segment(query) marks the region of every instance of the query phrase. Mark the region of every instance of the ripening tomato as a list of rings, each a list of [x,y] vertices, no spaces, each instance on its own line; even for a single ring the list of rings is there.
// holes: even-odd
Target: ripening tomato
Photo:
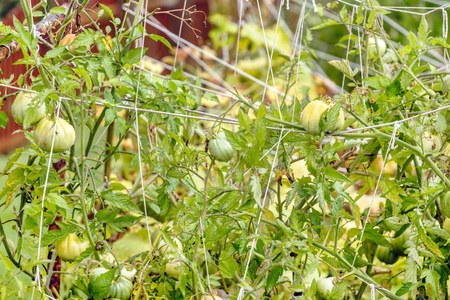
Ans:
[[[300,117],[303,128],[310,134],[318,135],[324,130],[329,133],[332,133],[341,129],[342,129],[345,123],[345,117],[342,108],[339,113],[338,119],[335,125],[331,128],[327,128],[326,124],[322,129],[320,126],[320,121],[323,113],[328,112],[332,107],[332,105],[319,100],[314,100],[309,103],[303,110]]]
[[[74,144],[76,135],[75,134],[75,130],[73,126],[63,119],[58,118],[57,122],[48,118],[49,117],[44,117],[37,125],[34,132],[33,138],[37,145],[42,149],[49,152],[52,144],[53,136],[55,134],[53,150],[55,152],[63,152],[69,149]],[[56,125],[56,131],[54,130]]]
[[[60,240],[55,243],[55,249],[56,253],[62,260],[67,261],[73,261],[80,256],[81,253],[86,250],[89,246],[89,242],[80,240],[75,233],[72,233]]]
[[[33,98],[34,100],[35,95],[31,93],[25,93],[21,91],[17,96],[11,106],[11,114],[16,123],[23,125],[26,116],[26,112],[28,108],[32,107],[34,112],[34,116],[29,120],[30,126],[38,122],[45,116],[46,112],[46,108],[45,104],[33,103]],[[38,104],[37,106],[34,104]]]
[[[75,54],[75,51],[77,47],[71,45],[73,41],[77,36],[78,35],[72,34],[66,34],[61,40],[59,44],[59,46],[63,46],[63,45],[67,46],[68,49],[70,53]]]

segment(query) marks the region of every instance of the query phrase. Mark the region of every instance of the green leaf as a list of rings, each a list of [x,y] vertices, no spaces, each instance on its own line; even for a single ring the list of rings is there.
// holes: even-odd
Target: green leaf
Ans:
[[[323,172],[328,178],[333,179],[339,181],[350,181],[347,177],[334,169],[330,166],[330,167],[325,168],[324,167]]]
[[[107,126],[111,124],[115,119],[117,115],[116,111],[112,108],[106,108],[105,119],[105,126]]]
[[[253,173],[250,180],[249,184],[251,188],[252,194],[254,199],[259,206],[261,206],[261,199],[262,195],[260,177],[255,173]]]
[[[47,53],[46,51],[45,57],[48,58],[53,58],[58,56],[64,52],[65,48],[66,47],[57,47],[53,49],[48,51]]]
[[[42,237],[41,243],[43,247],[47,246],[56,242],[59,240],[63,239],[65,237],[70,233],[74,231],[56,230],[50,230],[49,232]]]
[[[64,14],[66,10],[64,7],[52,7],[49,13],[54,14]]]
[[[115,270],[113,269],[107,272],[103,274],[102,274],[93,280],[90,280],[89,283],[88,290],[89,288],[89,293],[94,299],[95,300],[102,300],[108,297],[109,291],[113,280],[115,275]]]
[[[354,78],[354,76],[359,72],[356,70],[352,70],[352,69],[348,60],[332,60],[334,61],[329,61],[329,65],[330,64],[334,67],[340,71],[347,77],[353,81],[355,81]]]
[[[270,273],[267,279],[266,286],[265,288],[267,292],[270,292],[273,288],[277,286],[277,282],[280,277],[283,273],[283,267],[281,266],[276,266],[269,271]]]
[[[140,61],[141,58],[141,48],[137,48],[127,51],[125,54],[121,59],[121,62],[124,64],[134,64]],[[142,53],[146,53],[146,52],[148,48],[144,48],[143,52]]]
[[[445,116],[442,111],[440,111],[435,120],[435,128],[437,133],[441,133],[446,131],[448,126],[447,125],[446,117]]]
[[[233,246],[229,245],[229,247],[225,250],[227,251],[222,251],[220,256],[219,259],[219,269],[221,273],[221,275],[225,278],[232,278],[238,273],[239,269],[239,265],[234,258],[234,251],[235,253]]]
[[[0,127],[4,129],[7,125],[9,120],[8,116],[5,111],[0,111]]]
[[[401,215],[397,216],[391,217],[385,219],[384,222],[389,230],[398,231],[403,228],[403,226],[409,222],[409,220],[407,216],[405,215]]]
[[[100,193],[102,197],[108,205],[127,211],[140,214],[141,212],[137,206],[128,195],[110,190],[107,190]]]
[[[159,41],[163,43],[165,45],[171,50],[173,51],[173,49],[169,42],[163,37],[155,34],[152,34],[148,36],[153,39],[155,41]]]
[[[401,288],[396,291],[395,295],[400,296],[404,295],[409,292],[410,288],[411,288],[412,284],[411,282],[408,282],[404,284]]]
[[[339,24],[337,21],[338,20],[330,19],[325,19],[323,23],[317,25],[309,29],[312,30],[318,30],[326,27],[333,26]]]
[[[421,19],[421,22],[419,26],[419,32],[418,36],[420,41],[423,43],[427,43],[428,33],[428,24],[424,15],[423,15]]]
[[[0,253],[0,257],[3,264],[6,270],[6,271],[10,272],[14,271],[14,264],[10,261],[8,257],[1,252]]]
[[[111,9],[105,5],[104,5],[100,3],[99,3],[102,8],[107,12],[111,19],[114,19],[114,15]]]

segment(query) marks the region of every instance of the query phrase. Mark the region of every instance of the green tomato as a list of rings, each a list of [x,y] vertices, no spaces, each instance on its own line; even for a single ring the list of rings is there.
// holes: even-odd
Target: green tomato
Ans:
[[[109,297],[123,300],[127,300],[130,299],[133,289],[133,283],[129,280],[125,278],[121,277],[118,282],[114,283],[114,281],[111,285],[109,292]]]
[[[222,131],[221,133],[219,133],[218,137],[210,140],[208,148],[210,153],[211,153],[212,157],[220,161],[226,162],[230,160],[234,156],[235,152],[234,148],[231,145],[227,140],[225,135]]]
[[[395,254],[402,256],[405,256],[405,251],[406,249],[405,242],[409,240],[410,234],[411,233],[409,228],[402,233],[402,234],[396,238],[395,237],[392,241],[392,248]]]
[[[376,58],[384,55],[386,51],[386,43],[381,39],[376,39],[372,37],[369,39],[367,50],[371,59],[375,59]],[[378,44],[378,48],[377,46]]]
[[[165,272],[170,276],[175,278],[179,278],[180,275],[182,270],[181,269],[181,263],[179,262],[168,262],[166,265],[166,267]]]
[[[81,253],[86,250],[89,246],[89,241],[83,241],[78,238],[76,234],[72,233],[60,240],[55,243],[55,249],[56,253],[62,260],[67,261],[73,261],[80,256]]]
[[[441,198],[441,209],[443,214],[448,218],[450,218],[450,192],[448,192],[445,196]]]
[[[387,264],[393,264],[398,260],[399,256],[394,252],[392,247],[390,247],[378,246],[376,254],[377,258],[382,262],[383,262]]]
[[[124,266],[123,266],[120,272],[121,276],[131,281],[132,281],[135,276],[137,272],[137,270],[133,267],[130,265],[126,265]]]
[[[34,117],[30,120],[30,125],[34,124],[38,122],[45,116],[46,112],[46,108],[45,104],[33,103],[33,99],[35,95],[31,93],[25,93],[21,91],[17,96],[11,106],[11,114],[16,123],[23,125],[26,116],[26,112],[28,108],[32,108],[34,112]]]
[[[443,225],[443,229],[448,233],[450,233],[450,219],[448,218],[446,218]]]
[[[334,286],[334,282],[333,282],[335,278],[333,277],[330,277],[326,278],[320,278],[317,282],[317,290],[318,296],[322,299],[326,299],[329,294],[330,294]]]
[[[37,145],[42,149],[49,152],[51,148],[54,133],[56,134],[54,139],[54,143],[53,152],[63,152],[69,149],[74,144],[75,140],[75,131],[73,126],[63,119],[58,118],[57,122],[46,117],[44,117],[37,125],[34,132],[33,138]],[[55,130],[55,124],[57,124],[56,127],[56,133]]]
[[[320,134],[325,128],[320,128],[320,121],[323,113],[327,112],[331,109],[332,105],[331,105],[319,100],[314,100],[309,103],[303,110],[300,117],[301,121],[303,127],[308,133],[316,135]],[[327,128],[325,132],[332,133],[339,130],[343,128],[345,121],[345,117],[342,108],[339,113],[338,120],[335,125],[331,128]]]

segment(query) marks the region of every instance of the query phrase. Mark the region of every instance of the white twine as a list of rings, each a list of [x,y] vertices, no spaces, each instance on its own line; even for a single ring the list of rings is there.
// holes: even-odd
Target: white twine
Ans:
[[[314,12],[316,12],[317,14],[318,9],[317,8],[317,4],[316,6],[315,0],[312,0],[312,4],[314,8]]]
[[[375,197],[377,193],[378,188],[384,168],[386,164],[390,150],[394,149],[395,143],[395,138],[397,130],[400,128],[400,123],[396,122],[395,121],[394,129],[390,140],[386,152],[383,162],[382,168],[381,168],[373,195],[365,221],[357,247],[355,251],[355,255],[353,261],[352,266],[354,266],[359,248],[360,248],[362,240],[368,221],[370,218],[370,214],[372,206],[374,202]]]
[[[44,210],[45,200],[47,189],[49,175],[52,162],[52,158],[55,139],[57,133],[58,125],[58,121],[60,110],[61,100],[60,98],[56,109],[55,120],[55,127],[53,131],[52,141],[50,149],[46,175],[44,183],[44,186],[42,198],[40,218],[39,227],[38,247],[37,254],[37,260],[40,260],[41,250],[41,245],[43,226]],[[38,291],[42,293],[40,278],[40,264],[37,264],[36,269],[35,283],[38,287]],[[32,300],[34,297],[34,291],[36,286],[34,285],[33,290]]]
[[[443,22],[442,26],[443,36],[446,42],[448,35],[448,15],[445,9],[443,8],[442,7]]]
[[[144,60],[142,58],[140,61],[140,69],[138,73],[138,78],[136,90],[134,110],[135,112],[135,126],[137,142],[138,143],[137,147],[139,167],[139,171],[141,183],[141,187],[142,195],[144,206],[144,212],[146,223],[147,231],[149,242],[150,250],[153,248],[150,231],[150,225],[149,227],[147,208],[143,174],[142,168],[141,149],[141,142],[139,132],[139,126],[138,107],[137,109],[139,91],[141,74],[142,72]],[[142,38],[141,53],[140,57],[143,57],[144,45],[144,40],[146,33],[146,24],[143,28]],[[148,7],[148,1],[146,1],[144,11],[144,19],[147,19]],[[140,15],[143,13],[140,11]]]

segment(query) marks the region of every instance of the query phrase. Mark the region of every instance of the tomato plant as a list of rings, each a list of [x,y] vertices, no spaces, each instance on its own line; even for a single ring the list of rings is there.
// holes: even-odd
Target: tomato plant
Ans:
[[[197,35],[200,30],[190,23],[202,14],[193,7],[182,10],[145,12],[143,2],[121,6],[127,17],[119,19],[108,6],[89,7],[85,1],[52,8],[24,5],[26,21],[14,20],[14,28],[0,24],[1,49],[21,49],[22,57],[13,63],[24,65],[25,73],[0,80],[13,94],[1,93],[4,99],[18,94],[13,106],[13,118],[23,125],[23,134],[30,143],[9,154],[1,174],[0,204],[6,211],[0,215],[1,259],[0,277],[0,291],[2,298],[41,298],[51,294],[56,298],[117,299],[370,299],[374,295],[391,299],[448,299],[449,264],[450,169],[448,150],[450,128],[448,76],[433,56],[448,50],[450,46],[441,34],[430,31],[429,17],[423,15],[416,28],[408,28],[407,38],[396,38],[382,21],[393,8],[366,1],[356,6],[339,2],[322,4],[291,3],[296,9],[286,10],[286,3],[277,4],[290,17],[269,21],[272,10],[245,2],[245,22],[217,13],[210,15],[210,41],[201,47],[165,32],[168,39],[149,32],[149,25],[160,27],[151,16],[162,14],[178,19]],[[158,64],[144,54],[154,51],[143,46],[150,40],[160,43],[177,53]],[[324,62],[325,53],[314,48],[316,37],[328,35],[328,46],[344,51],[340,57]],[[232,9],[215,0],[213,9]],[[44,20],[56,18],[58,26],[53,28]],[[205,73],[189,64],[200,61]],[[81,15],[88,15],[88,24],[80,25]],[[290,16],[299,20],[299,27],[292,27]],[[109,24],[103,28],[96,23],[104,18]],[[41,17],[46,26],[32,22]],[[264,29],[253,18],[261,17]],[[160,68],[172,66],[170,73]]]

